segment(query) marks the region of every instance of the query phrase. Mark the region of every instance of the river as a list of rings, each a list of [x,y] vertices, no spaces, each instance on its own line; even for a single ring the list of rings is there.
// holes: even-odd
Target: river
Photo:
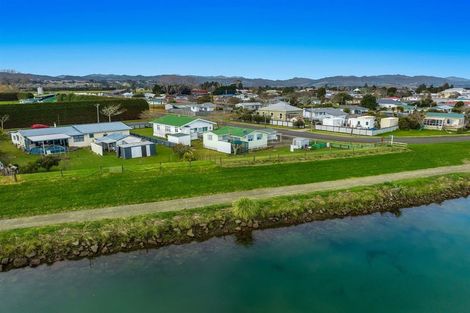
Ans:
[[[381,214],[318,222],[283,228],[254,231],[251,238],[238,238],[231,236],[178,246],[171,246],[155,250],[124,253],[87,260],[59,262],[53,265],[15,270],[0,274],[0,313],[29,313],[160,312],[164,313],[181,312],[221,312],[368,312],[457,313],[470,312],[470,199],[457,199],[439,204],[403,210],[400,216]]]

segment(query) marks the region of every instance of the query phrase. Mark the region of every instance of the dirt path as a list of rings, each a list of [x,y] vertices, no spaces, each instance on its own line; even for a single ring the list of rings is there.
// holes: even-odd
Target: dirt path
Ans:
[[[256,189],[253,190],[216,194],[183,199],[179,199],[149,203],[118,206],[98,209],[85,210],[17,218],[0,220],[0,231],[22,228],[45,226],[64,223],[92,221],[110,218],[118,218],[134,216],[151,213],[173,211],[202,207],[211,205],[228,204],[242,197],[246,197],[254,199],[258,199],[315,192],[350,188],[378,184],[392,181],[417,178],[456,173],[470,172],[470,164],[463,165],[443,167],[396,173],[358,178],[352,178],[334,181],[330,181],[299,185]]]

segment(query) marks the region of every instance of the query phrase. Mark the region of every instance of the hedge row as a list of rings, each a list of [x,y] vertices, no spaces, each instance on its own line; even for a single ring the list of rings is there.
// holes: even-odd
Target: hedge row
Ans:
[[[113,121],[128,120],[138,119],[141,112],[149,109],[148,103],[142,99],[101,99],[103,100],[49,103],[27,104],[9,104],[0,106],[0,115],[9,114],[9,119],[5,124],[5,128],[16,128],[29,127],[34,124],[41,124],[52,125],[55,123],[59,125],[89,123],[96,123],[96,109],[95,104],[98,103],[103,107],[110,105],[120,104],[125,110],[125,112],[112,118]],[[104,121],[108,118],[100,114],[100,120]]]
[[[4,93],[0,93],[0,101],[16,101],[22,99],[28,98],[32,98],[34,94],[30,93],[26,93],[20,92],[22,93],[14,92],[2,92]]]

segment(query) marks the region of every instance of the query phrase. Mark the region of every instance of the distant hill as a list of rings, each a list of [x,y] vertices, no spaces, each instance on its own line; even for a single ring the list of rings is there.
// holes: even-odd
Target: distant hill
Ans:
[[[177,75],[157,75],[153,76],[131,75],[101,74],[93,74],[82,76],[67,75],[53,76],[20,73],[0,72],[0,83],[5,83],[53,81],[67,80],[76,81],[114,82],[133,81],[138,81],[151,83],[170,84],[183,84],[195,86],[207,81],[214,81],[224,84],[230,84],[240,80],[247,87],[267,86],[276,87],[304,87],[335,86],[348,87],[362,86],[366,84],[380,86],[402,86],[415,87],[421,84],[439,86],[445,83],[449,83],[457,87],[470,87],[470,79],[454,77],[415,76],[395,75],[361,76],[335,76],[318,79],[303,78],[297,77],[285,80],[274,80],[258,78],[215,76]]]

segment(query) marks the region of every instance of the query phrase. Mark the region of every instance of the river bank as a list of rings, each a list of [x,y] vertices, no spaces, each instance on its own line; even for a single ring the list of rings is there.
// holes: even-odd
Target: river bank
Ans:
[[[44,263],[51,264],[58,261],[88,258],[126,251],[156,248],[168,245],[186,243],[192,241],[202,241],[212,237],[237,234],[242,238],[249,235],[252,230],[279,227],[321,220],[368,214],[379,212],[393,212],[400,214],[399,209],[409,207],[423,205],[463,197],[470,195],[470,174],[455,174],[444,176],[419,179],[332,192],[320,192],[302,195],[279,197],[266,200],[257,200],[241,199],[235,202],[230,207],[216,206],[184,211],[160,213],[129,218],[107,220],[85,223],[67,224],[55,226],[8,231],[0,233],[0,270],[5,271],[15,268],[30,266],[34,267]]]

